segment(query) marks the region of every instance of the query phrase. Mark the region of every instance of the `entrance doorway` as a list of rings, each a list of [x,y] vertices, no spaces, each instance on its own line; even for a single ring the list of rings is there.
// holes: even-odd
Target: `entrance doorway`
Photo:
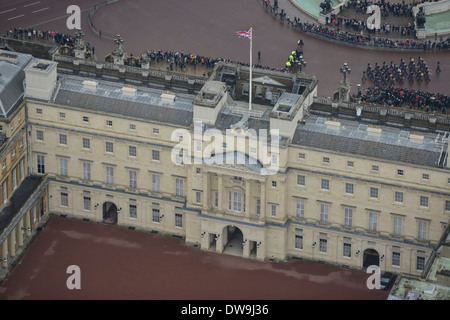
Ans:
[[[363,258],[363,268],[367,268],[368,266],[373,265],[379,266],[379,254],[376,250],[372,249],[367,249],[364,251]]]
[[[228,240],[227,241],[224,245],[224,249],[223,253],[234,255],[242,256],[243,252],[243,235],[242,231],[238,228],[234,226],[228,226],[223,229],[224,238]]]
[[[115,225],[117,224],[117,207],[114,203],[110,202],[105,202],[103,205],[103,223]]]

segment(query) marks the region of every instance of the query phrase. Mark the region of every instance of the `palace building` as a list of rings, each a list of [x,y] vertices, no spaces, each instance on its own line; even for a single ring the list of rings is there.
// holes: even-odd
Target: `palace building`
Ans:
[[[11,70],[0,79],[2,142],[0,152],[3,205],[0,217],[0,235],[2,266],[7,269],[27,241],[49,214],[56,214],[150,232],[176,236],[199,249],[263,260],[283,261],[294,258],[333,264],[342,267],[361,269],[371,265],[379,265],[383,271],[420,275],[425,271],[448,225],[450,214],[450,173],[448,161],[448,118],[349,103],[340,103],[317,97],[318,80],[303,73],[291,74],[253,68],[252,109],[248,110],[249,68],[221,62],[207,79],[122,65],[111,68],[111,63],[94,63],[75,58],[57,57],[52,61],[37,59],[25,54],[3,52],[0,56],[0,70]],[[207,148],[208,141],[194,141],[194,124],[201,121],[204,132],[213,129],[223,135],[224,154],[229,153],[238,161],[221,163],[186,161]],[[192,133],[192,154],[177,155],[174,162],[171,153],[179,141],[173,138],[177,128]],[[278,129],[279,136],[267,136],[261,144],[252,144],[248,132],[270,132]],[[227,133],[238,141],[246,141],[244,150],[231,149],[225,137]],[[266,146],[271,155],[269,164],[257,160],[261,145]],[[277,172],[265,170],[274,164]],[[278,148],[271,150],[276,141]]]

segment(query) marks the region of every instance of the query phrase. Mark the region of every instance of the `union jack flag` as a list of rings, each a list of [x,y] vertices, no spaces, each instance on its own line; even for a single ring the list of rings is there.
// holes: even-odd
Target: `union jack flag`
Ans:
[[[251,28],[247,31],[242,31],[236,32],[236,34],[238,37],[242,37],[246,38],[251,39],[252,35],[252,28]]]

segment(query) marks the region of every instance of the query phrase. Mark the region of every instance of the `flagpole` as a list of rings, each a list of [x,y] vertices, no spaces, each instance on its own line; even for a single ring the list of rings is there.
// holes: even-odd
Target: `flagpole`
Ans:
[[[250,31],[251,31],[250,42],[250,72],[249,89],[249,110],[252,110],[251,102],[252,98],[252,48],[253,30],[251,26]]]

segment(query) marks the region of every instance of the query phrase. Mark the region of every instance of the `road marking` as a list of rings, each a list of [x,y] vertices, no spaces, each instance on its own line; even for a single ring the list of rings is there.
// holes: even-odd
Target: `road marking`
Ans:
[[[12,8],[14,9],[10,9],[5,11],[0,12],[0,14],[6,13],[9,12],[16,10],[16,8]]]
[[[41,2],[39,1],[32,3],[22,6],[25,7],[26,7],[38,4]]]
[[[8,19],[8,21],[11,20],[25,16],[24,15],[23,13],[22,15],[16,16]]]
[[[32,13],[35,13],[43,11],[48,9],[51,7],[47,7],[45,8],[33,11]]]

